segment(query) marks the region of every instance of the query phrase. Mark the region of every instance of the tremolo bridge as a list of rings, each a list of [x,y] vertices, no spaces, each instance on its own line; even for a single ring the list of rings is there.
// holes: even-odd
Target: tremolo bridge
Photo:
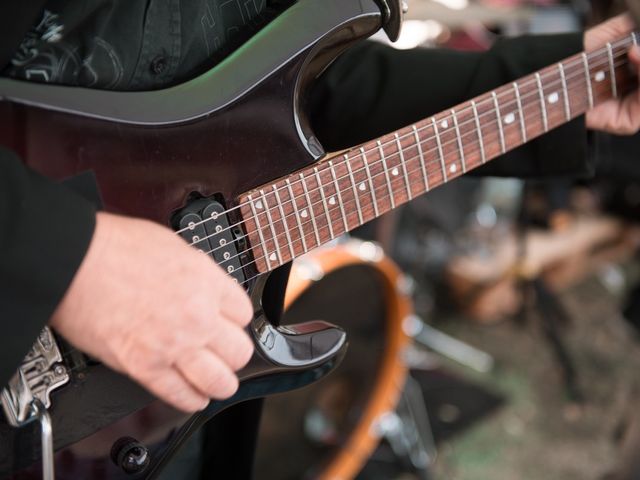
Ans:
[[[231,224],[222,204],[212,199],[203,198],[192,202],[174,216],[174,226],[178,231],[179,235],[195,248],[208,255],[232,277],[239,283],[243,283],[246,279],[242,267],[240,254],[245,250],[242,232],[239,227]]]
[[[13,426],[18,427],[29,421],[34,401],[39,402],[45,409],[51,405],[50,393],[55,389],[63,385],[69,381],[69,374],[62,363],[62,357],[54,336],[49,328],[45,327],[18,369],[16,373],[2,392],[2,407],[9,423]]]
[[[48,480],[54,478],[53,461],[53,444],[51,420],[47,411],[51,404],[50,394],[54,390],[65,384],[69,381],[69,374],[62,362],[62,356],[54,336],[49,328],[45,327],[7,386],[2,390],[1,399],[3,410],[8,423],[14,427],[21,427],[33,421],[39,421],[41,428],[43,479]]]

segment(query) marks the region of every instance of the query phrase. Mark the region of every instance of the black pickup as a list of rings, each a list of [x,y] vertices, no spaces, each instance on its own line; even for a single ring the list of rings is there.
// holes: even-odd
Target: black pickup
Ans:
[[[231,225],[222,204],[212,199],[199,199],[192,202],[174,216],[174,226],[179,233],[189,244],[209,256],[240,284],[246,280],[243,270],[240,252],[244,252],[242,237],[242,231],[236,226]]]

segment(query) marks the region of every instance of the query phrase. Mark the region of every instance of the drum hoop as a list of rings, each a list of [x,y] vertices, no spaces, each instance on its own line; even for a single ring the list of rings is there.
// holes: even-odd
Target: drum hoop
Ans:
[[[349,434],[341,449],[321,468],[316,477],[321,480],[349,479],[354,477],[362,468],[379,443],[380,437],[378,426],[383,417],[394,410],[400,398],[408,372],[408,368],[403,360],[403,356],[412,341],[403,328],[404,320],[414,313],[412,301],[406,287],[407,279],[395,263],[384,255],[380,247],[373,243],[350,240],[344,244],[316,250],[294,262],[285,296],[285,310],[310,287],[326,275],[342,268],[354,265],[370,265],[383,276],[387,310],[386,315],[385,348],[371,395],[356,426]]]

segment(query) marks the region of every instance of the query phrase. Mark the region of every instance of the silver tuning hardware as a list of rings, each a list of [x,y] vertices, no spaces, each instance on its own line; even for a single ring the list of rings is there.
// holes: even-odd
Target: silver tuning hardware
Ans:
[[[22,362],[16,373],[2,391],[0,400],[7,420],[10,425],[17,428],[36,421],[40,424],[41,430],[43,480],[54,480],[53,447],[53,437],[51,420],[47,409],[51,406],[50,394],[54,390],[67,383],[70,379],[68,371],[62,363],[62,356],[54,336],[49,328],[45,327]]]

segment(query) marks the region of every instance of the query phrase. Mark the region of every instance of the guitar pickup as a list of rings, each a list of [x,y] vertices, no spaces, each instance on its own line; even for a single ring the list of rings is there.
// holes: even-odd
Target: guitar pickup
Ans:
[[[176,225],[179,235],[195,248],[208,255],[233,278],[240,284],[246,280],[243,270],[236,235],[236,231],[226,215],[224,206],[215,200],[207,199],[199,199],[190,204],[177,214],[177,221]]]

